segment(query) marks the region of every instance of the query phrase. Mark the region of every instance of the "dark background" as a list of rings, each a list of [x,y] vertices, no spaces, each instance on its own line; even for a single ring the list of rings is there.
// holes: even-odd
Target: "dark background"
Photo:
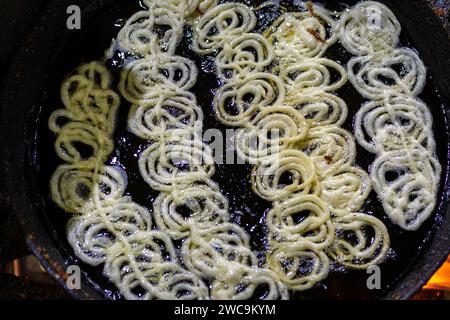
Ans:
[[[5,74],[10,62],[14,57],[14,54],[20,44],[34,25],[35,21],[40,18],[40,12],[44,9],[45,0],[0,0],[0,4],[2,8],[0,11],[0,70],[2,70],[0,77]],[[0,263],[10,260],[24,254],[27,250],[23,241],[17,224],[12,216],[2,208],[4,201],[1,197],[2,193],[0,191]],[[5,79],[0,79],[3,83]]]
[[[7,67],[8,62],[13,56],[18,42],[24,39],[26,35],[32,27],[36,19],[38,19],[46,1],[44,0],[0,0],[1,5],[0,16],[0,42],[1,46],[0,55],[0,65],[2,68]]]

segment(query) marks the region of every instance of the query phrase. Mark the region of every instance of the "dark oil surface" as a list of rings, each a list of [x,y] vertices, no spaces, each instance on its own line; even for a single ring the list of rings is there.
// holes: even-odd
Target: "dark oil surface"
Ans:
[[[121,299],[117,289],[102,276],[102,267],[93,268],[82,263],[75,256],[66,239],[66,223],[70,216],[54,205],[49,195],[49,179],[60,162],[54,152],[55,135],[47,129],[47,121],[52,111],[63,107],[59,95],[59,89],[64,77],[80,64],[101,58],[105,50],[109,47],[111,39],[115,37],[124,21],[141,8],[137,2],[129,1],[117,1],[94,15],[81,31],[69,34],[54,57],[53,66],[49,73],[46,89],[40,106],[41,110],[36,135],[34,178],[39,190],[36,199],[41,212],[54,239],[54,243],[71,263],[78,263],[94,286],[107,297]],[[292,299],[365,299],[376,298],[384,294],[401,276],[421,253],[432,236],[435,227],[441,221],[443,208],[438,207],[435,214],[417,232],[406,232],[391,223],[386,217],[376,195],[373,191],[365,206],[361,211],[375,216],[383,221],[389,229],[392,249],[386,262],[381,265],[382,290],[368,290],[366,286],[367,272],[347,270],[339,266],[333,266],[328,278],[311,290],[292,294]],[[252,249],[260,251],[267,250],[265,216],[272,204],[262,200],[252,192],[250,179],[251,165],[217,165],[213,180],[217,182],[230,202],[230,211],[233,221],[245,228],[251,237]],[[151,189],[141,178],[137,165],[139,152],[146,148],[148,144],[127,131],[126,121],[130,105],[123,100],[119,111],[117,129],[115,133],[115,150],[107,164],[121,166],[127,171],[129,181],[127,192],[135,202],[151,209],[153,200],[159,193]],[[211,69],[213,57],[200,57],[190,50],[191,32],[187,26],[185,36],[176,53],[194,60],[200,71],[198,81],[192,92],[196,95],[205,115],[204,129],[215,128],[220,129],[224,134],[227,128],[215,119],[212,104],[214,93],[220,84]],[[443,110],[444,104],[432,76],[429,74],[426,88],[421,96],[433,113],[439,160],[444,167],[439,196],[439,204],[444,201],[444,187],[447,170],[448,132]],[[344,127],[353,132],[353,119],[356,112],[364,101],[349,82],[345,87],[336,93],[348,103],[349,115]],[[281,2],[282,7],[267,7],[257,12],[259,20],[257,30],[260,32],[266,28],[284,11],[299,11],[291,2]],[[351,56],[337,43],[327,51],[326,57],[345,65]],[[358,147],[357,164],[367,171],[374,160],[373,155]],[[115,77],[115,87],[123,62],[119,58],[106,62]],[[402,45],[414,46],[413,38],[404,30],[402,37]],[[334,2],[326,6],[331,9],[342,9],[345,5]],[[250,5],[252,1],[241,1]],[[258,4],[264,1],[253,1]]]

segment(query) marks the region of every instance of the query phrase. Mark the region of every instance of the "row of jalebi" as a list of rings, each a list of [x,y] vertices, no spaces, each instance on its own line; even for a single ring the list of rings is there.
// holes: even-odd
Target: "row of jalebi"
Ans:
[[[93,266],[104,264],[103,273],[121,289],[121,293],[128,299],[146,298],[174,299],[179,297],[194,298],[206,297],[208,293],[206,286],[198,279],[178,264],[173,245],[169,237],[163,233],[152,229],[152,221],[150,213],[147,209],[133,202],[130,197],[124,196],[127,183],[126,174],[116,167],[104,165],[112,151],[114,146],[113,137],[116,119],[116,113],[120,103],[120,98],[111,88],[111,74],[100,62],[93,62],[77,68],[74,73],[65,80],[61,88],[61,95],[65,108],[55,111],[50,118],[48,127],[58,135],[55,145],[58,156],[68,164],[59,165],[51,180],[51,191],[53,200],[67,212],[77,214],[68,222],[68,239],[78,257],[84,262]]]
[[[372,1],[365,1],[355,6],[343,15],[340,22],[340,39],[344,47],[356,56],[349,61],[348,68],[350,82],[362,96],[370,101],[363,105],[357,114],[355,121],[355,135],[360,145],[370,152],[378,155],[372,166],[371,175],[375,189],[382,201],[384,210],[393,222],[406,230],[417,230],[430,216],[435,208],[441,170],[441,166],[436,156],[435,145],[432,129],[433,119],[428,107],[417,97],[423,90],[426,80],[426,69],[422,61],[414,50],[407,48],[398,48],[401,26],[393,13],[383,4]]]
[[[287,290],[270,270],[258,267],[257,255],[250,250],[249,235],[241,227],[229,222],[228,201],[221,193],[219,188],[211,179],[215,169],[211,149],[201,140],[203,113],[196,103],[196,97],[188,91],[196,84],[198,71],[195,65],[191,60],[175,55],[175,48],[181,39],[186,19],[193,19],[183,1],[153,1],[147,3],[149,9],[135,14],[120,31],[117,45],[121,48],[141,56],[124,67],[119,87],[122,96],[132,104],[128,122],[130,131],[139,137],[151,142],[150,146],[139,155],[139,166],[142,177],[153,189],[162,192],[153,204],[153,216],[158,229],[173,240],[183,240],[179,253],[180,262],[189,272],[210,285],[210,297],[214,299],[247,299],[253,297],[257,287],[265,286],[266,290],[261,297],[267,299],[288,298]],[[162,34],[157,30],[165,30]]]
[[[381,262],[387,254],[389,239],[387,231],[381,221],[368,215],[352,213],[361,208],[371,189],[370,179],[364,171],[351,165],[355,162],[356,148],[352,135],[339,127],[347,117],[347,106],[343,100],[330,93],[342,87],[347,81],[346,71],[335,62],[321,57],[329,45],[334,43],[337,36],[332,34],[329,39],[323,21],[333,28],[336,24],[326,10],[314,6],[300,13],[288,13],[282,16],[266,31],[265,36],[252,32],[258,21],[252,9],[245,5],[232,3],[219,5],[206,13],[195,26],[194,39],[194,49],[201,54],[217,54],[215,59],[218,75],[223,84],[215,96],[214,106],[217,117],[222,123],[240,128],[236,137],[237,153],[244,159],[255,165],[252,176],[254,191],[263,199],[275,203],[267,218],[270,234],[271,250],[268,254],[268,265],[288,288],[295,290],[306,290],[327,277],[330,266],[328,255],[344,265],[354,268],[362,268]],[[343,236],[352,232],[358,239],[356,243],[348,243]],[[333,81],[330,69],[334,69],[339,75],[339,80]],[[370,238],[364,231],[371,227],[375,236]],[[335,229],[341,230],[336,238]]]

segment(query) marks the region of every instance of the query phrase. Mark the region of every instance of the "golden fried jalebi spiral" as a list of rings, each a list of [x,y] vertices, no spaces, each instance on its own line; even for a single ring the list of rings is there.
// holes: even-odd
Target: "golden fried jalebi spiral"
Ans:
[[[251,268],[242,269],[243,276],[232,282],[226,281],[214,281],[211,286],[211,298],[218,300],[247,300],[251,299],[272,300],[280,299],[285,300],[289,298],[289,293],[286,287],[280,283],[276,274],[268,269],[261,270],[256,272]],[[263,288],[265,289],[260,296],[255,296],[257,288]]]
[[[197,105],[195,96],[188,92],[169,92],[164,94],[156,95],[137,104],[132,106],[128,120],[128,127],[131,132],[142,139],[151,140],[157,140],[163,137],[167,138],[174,135],[191,135],[197,133],[201,129],[203,120],[203,113],[200,107]]]
[[[238,280],[245,275],[245,270],[249,267],[257,267],[257,259],[255,255],[249,248],[249,235],[240,227],[231,223],[222,223],[207,229],[193,229],[190,237],[184,241],[181,250],[181,256],[186,267],[190,271],[199,276],[222,281],[229,281]]]
[[[405,48],[401,48],[385,54],[381,53],[376,53],[372,55],[352,58],[348,64],[349,80],[362,96],[371,100],[381,100],[385,98],[387,94],[395,93],[415,96],[421,93],[424,87],[426,79],[426,69],[419,57],[413,50]]]
[[[398,44],[401,31],[401,26],[394,14],[384,4],[373,1],[363,1],[354,6],[351,10],[344,12],[340,19],[339,26],[340,33],[339,38],[342,44],[348,51],[354,55],[366,55],[378,52],[391,50]]]
[[[61,87],[61,98],[66,108],[57,110],[49,118],[49,128],[58,135],[55,144],[55,149],[60,159],[70,163],[79,163],[83,162],[83,166],[94,163],[98,161],[103,162],[113,150],[113,145],[111,138],[115,124],[115,118],[120,99],[117,94],[110,90],[111,76],[105,67],[96,62],[92,62],[76,69],[74,75],[67,78]]]
[[[308,12],[293,13],[293,12],[286,13],[276,20],[272,25],[265,33],[265,35],[272,45],[274,53],[281,61],[284,64],[290,63],[308,58],[318,58],[322,56],[328,48],[336,42],[337,34],[332,30],[330,34],[327,34],[326,26],[322,23],[327,22],[327,27],[333,29],[336,22],[331,18],[329,13],[324,9],[314,5],[315,17]]]
[[[126,197],[110,204],[105,204],[100,208],[96,208],[95,203],[87,204],[83,209],[83,215],[75,217],[69,222],[68,231],[68,240],[74,249],[78,257],[90,265],[98,265],[105,262],[108,250],[114,245],[120,235],[127,237],[138,232],[150,232],[152,227],[150,214],[148,210],[132,202],[132,200]]]
[[[136,104],[144,100],[151,99],[161,92],[163,86],[165,91],[179,91],[188,90],[193,87],[197,79],[198,70],[193,61],[182,57],[163,54],[134,61],[128,64],[122,73],[119,85],[119,89],[123,97],[131,103]]]
[[[236,38],[229,43],[225,41],[222,51],[216,56],[216,66],[219,72],[223,74],[226,78],[245,77],[250,72],[261,71],[271,63],[273,59],[273,54],[267,39],[262,36],[257,34],[247,33]]]
[[[176,189],[188,186],[195,182],[204,181],[210,178],[215,173],[214,160],[212,157],[211,150],[199,140],[195,138],[180,136],[174,136],[169,139],[157,142],[140,154],[139,159],[139,166],[140,172],[145,182],[149,184],[153,189],[163,192],[170,192]]]
[[[191,235],[191,228],[202,228],[207,229],[225,222],[229,219],[228,208],[228,201],[220,192],[217,186],[211,183],[193,185],[182,190],[174,190],[170,193],[165,194],[163,193],[156,199],[153,205],[155,222],[161,231],[166,233],[174,239],[182,239]]]
[[[177,261],[175,250],[169,238],[163,233],[156,231],[138,233],[130,237],[126,243],[118,243],[109,249],[104,268],[104,273],[120,290],[126,299],[139,300],[158,299],[204,299],[208,297],[208,291],[206,285],[198,277],[182,268]]]
[[[290,65],[283,69],[281,76],[286,85],[286,90],[288,97],[292,95],[305,94],[319,92],[329,92],[339,90],[347,81],[347,74],[344,68],[334,61],[327,59],[322,58],[318,59],[311,59],[303,60],[299,63]],[[333,83],[332,80],[330,69],[332,69],[339,74],[339,79]]]
[[[341,128],[331,126],[329,127],[319,127],[311,129],[306,140],[300,142],[299,146],[311,158],[315,165],[318,175],[323,179],[340,171],[351,166],[354,162],[356,157],[356,144],[354,138],[351,133]]]
[[[318,197],[313,195],[301,195],[290,198],[278,204],[275,204],[273,208],[268,214],[267,218],[270,234],[276,246],[288,246],[292,251],[299,250],[306,248],[318,251],[324,250],[334,241],[334,227],[331,220],[331,215],[326,203]]]
[[[379,264],[384,260],[389,251],[390,243],[387,227],[381,221],[367,214],[353,213],[333,220],[337,231],[337,238],[332,246],[328,249],[328,253],[334,259],[345,266],[354,269],[366,269],[370,266]]]
[[[325,177],[321,182],[321,197],[328,205],[335,215],[345,215],[351,212],[357,212],[364,204],[372,189],[372,185],[370,177],[365,171],[355,167],[349,167],[337,172],[331,176]]]
[[[93,167],[78,165],[69,165],[65,164],[58,167],[51,178],[50,185],[50,189],[53,201],[60,207],[66,211],[72,213],[81,213],[84,209],[85,204],[91,199],[94,191],[101,184],[99,196],[102,201],[108,203],[118,201],[125,191],[126,185],[126,180],[123,173],[113,167],[103,166],[98,171]]]
[[[317,91],[305,94],[291,94],[286,99],[287,103],[297,109],[306,119],[310,123],[312,127],[333,126],[341,126],[347,118],[348,114],[348,107],[344,100],[336,96],[329,93]]]
[[[172,264],[164,264],[161,266],[161,270],[156,273],[149,280],[157,284],[156,287],[155,298],[163,300],[206,300],[210,298],[209,295],[208,288],[204,281],[184,269],[177,262]]]
[[[296,193],[306,194],[310,192],[314,187],[317,179],[316,172],[313,161],[301,151],[293,150],[285,150],[271,157],[263,159],[253,170],[252,175],[252,186],[255,193],[265,200],[270,201],[275,201],[282,200]]]
[[[284,98],[285,90],[284,85],[278,77],[268,73],[253,73],[242,79],[234,80],[228,83],[219,89],[214,99],[214,105],[217,118],[223,123],[232,126],[240,126],[246,124],[257,111],[261,108],[272,106],[281,105]]]
[[[60,129],[55,144],[55,150],[59,158],[64,161],[71,163],[79,163],[92,164],[99,160],[103,163],[113,150],[113,143],[108,133],[100,130],[96,127],[82,122],[69,122]]]
[[[84,65],[75,70],[73,75],[67,78],[62,85],[60,93],[65,109],[59,109],[52,113],[49,120],[49,128],[55,133],[59,135],[64,126],[60,124],[60,120],[67,120],[72,123],[78,122],[87,125],[95,126],[99,130],[108,134],[112,134],[115,127],[115,119],[118,107],[120,103],[120,98],[115,92],[110,89],[112,78],[107,69],[101,63],[93,62]]]
[[[429,218],[432,213],[436,203],[436,196],[440,177],[441,167],[437,159],[430,155],[419,150],[403,150],[399,151],[393,151],[384,153],[376,159],[372,167],[371,174],[375,190],[382,199],[384,210],[394,223],[407,230],[417,230],[423,222]]]
[[[308,290],[328,276],[330,267],[330,260],[322,250],[316,251],[310,249],[298,250],[290,250],[288,246],[284,246],[276,249],[269,257],[269,263],[270,269],[276,273],[283,284],[289,289],[297,291],[301,291]]]
[[[150,10],[140,11],[134,14],[126,23],[119,33],[117,38],[117,42],[120,48],[142,56],[166,53],[170,55],[174,54],[176,47],[181,39],[183,32],[183,21],[178,14],[166,8],[161,7],[157,7]],[[160,32],[155,32],[155,30],[160,30]]]
[[[307,136],[309,129],[309,125],[301,114],[295,109],[291,107],[274,106],[266,108],[259,112],[247,127],[239,130],[236,136],[236,146],[238,155],[249,162],[255,164],[260,160],[277,154],[281,151],[288,149],[295,143],[303,139]]]
[[[208,10],[217,6],[218,0],[188,0],[187,3],[187,7],[186,14],[189,15],[193,14],[196,11],[203,14],[208,11]],[[183,0],[179,1],[183,2]]]
[[[80,213],[87,201],[91,198],[99,183],[102,187],[99,191],[99,197],[105,201],[117,200],[121,197],[126,185],[126,181],[120,172],[113,168],[100,166],[101,162],[105,161],[113,149],[112,135],[115,125],[115,119],[120,100],[117,94],[110,89],[111,77],[107,69],[98,62],[91,62],[76,69],[73,74],[64,81],[61,87],[61,98],[66,108],[54,111],[49,120],[49,127],[57,136],[55,144],[55,149],[60,159],[68,163],[60,165],[51,178],[50,187],[52,197],[56,204],[69,213]]]
[[[195,35],[193,45],[195,51],[203,54],[212,52],[220,47],[228,40],[249,32],[256,26],[257,19],[251,8],[243,4],[235,3],[227,3],[218,5],[210,10],[204,15],[199,20],[195,27],[194,33]]]
[[[191,16],[196,12],[199,14],[203,14],[209,9],[215,7],[217,4],[218,0],[168,0],[164,1],[152,0],[142,0],[142,2],[145,6],[151,10],[156,7],[160,7],[169,9],[173,12],[177,13],[177,17],[183,16],[183,11],[185,17]]]
[[[370,102],[362,106],[355,117],[355,136],[359,144],[369,151],[376,154],[386,152],[398,150],[402,150],[406,148],[429,150],[432,154],[435,150],[435,142],[432,136],[432,116],[426,105],[419,100],[405,96],[393,96],[381,101]]]

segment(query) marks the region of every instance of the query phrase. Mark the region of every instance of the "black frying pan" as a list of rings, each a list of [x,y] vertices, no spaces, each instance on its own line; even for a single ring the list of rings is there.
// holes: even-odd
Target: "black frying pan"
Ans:
[[[119,29],[113,25],[120,19],[125,19],[140,8],[133,1],[101,0],[58,0],[42,5],[42,16],[34,25],[34,29],[22,42],[14,54],[4,78],[0,101],[0,128],[1,182],[6,210],[15,214],[23,228],[28,245],[51,275],[65,288],[67,265],[78,264],[83,270],[82,290],[68,290],[76,298],[120,298],[120,294],[101,274],[101,269],[89,267],[78,261],[66,240],[65,227],[68,216],[54,205],[49,197],[48,181],[58,162],[53,151],[54,138],[46,126],[49,114],[61,106],[58,95],[60,84],[64,76],[80,63],[100,58]],[[326,298],[371,298],[406,299],[412,296],[430,277],[449,253],[450,215],[448,198],[449,186],[450,134],[448,126],[450,119],[450,60],[449,32],[437,18],[425,0],[409,1],[385,1],[398,17],[403,27],[402,44],[416,47],[429,69],[428,85],[421,97],[430,107],[434,116],[439,159],[444,167],[438,205],[435,214],[416,232],[404,232],[387,220],[376,197],[372,195],[364,210],[383,220],[390,230],[394,252],[381,266],[383,290],[370,292],[365,286],[367,275],[364,271],[334,271],[323,283],[308,291],[294,295],[297,299]],[[247,227],[256,227],[252,233],[252,246],[262,249],[265,227],[257,222],[268,206],[249,191],[248,177],[251,167],[237,167],[218,166],[215,179],[229,196],[234,220]],[[125,124],[128,106],[122,103],[116,135],[116,155],[130,174],[130,186],[128,191],[138,203],[149,206],[155,194],[140,181],[136,171],[136,159],[126,156],[142,143],[128,134]],[[207,127],[226,129],[216,122],[209,108],[216,79],[206,73],[201,73],[197,85],[193,90],[205,112]],[[66,30],[66,8],[77,3],[83,10],[82,31]],[[351,87],[347,86],[339,94],[349,103],[350,113],[347,128],[351,129],[352,116],[363,101]],[[337,45],[327,55],[344,63],[350,57]],[[198,66],[204,61],[193,54],[184,41],[178,52],[196,60]],[[367,169],[372,156],[358,149],[358,163]],[[276,10],[262,13],[264,18],[258,27],[262,28],[279,14]],[[113,72],[119,72],[121,60],[106,62]],[[30,24],[40,13],[34,10],[25,20]],[[321,1],[329,7],[341,6],[334,1]],[[356,1],[342,1],[351,4]]]

